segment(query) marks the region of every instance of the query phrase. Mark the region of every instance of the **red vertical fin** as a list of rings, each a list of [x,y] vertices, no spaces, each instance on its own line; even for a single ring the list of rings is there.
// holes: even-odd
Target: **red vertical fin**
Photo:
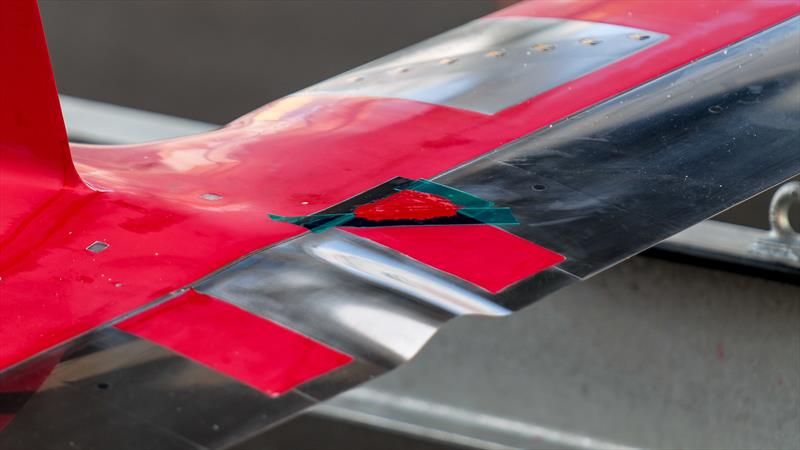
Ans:
[[[0,1],[0,100],[0,182],[4,188],[11,178],[33,177],[49,183],[54,182],[70,186],[77,185],[81,182],[73,166],[55,84],[38,9],[35,0]]]
[[[34,0],[0,0],[0,276],[4,275],[9,266],[45,238],[39,224],[53,223],[53,205],[65,207],[64,188],[84,187],[73,165],[37,4]]]

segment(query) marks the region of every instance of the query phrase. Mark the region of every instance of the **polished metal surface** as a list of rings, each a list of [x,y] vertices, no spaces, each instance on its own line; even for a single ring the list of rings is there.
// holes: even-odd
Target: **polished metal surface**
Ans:
[[[287,326],[361,359],[388,368],[410,359],[424,344],[442,323],[456,315],[474,313],[497,315],[508,314],[509,310],[489,300],[482,291],[466,282],[440,272],[372,242],[339,230],[332,229],[320,234],[311,233],[250,256],[195,286],[195,290],[232,303],[246,310]]]
[[[45,383],[22,408],[0,435],[0,449],[129,449],[133,450],[170,448],[187,449],[221,448],[246,438],[316,403],[313,398],[296,391],[273,398],[222,374],[161,347],[113,328],[103,328],[49,352],[56,364]],[[25,366],[14,369],[24,375]]]
[[[795,18],[542,130],[512,142],[484,158],[439,177],[435,181],[512,208],[522,225],[503,228],[563,255],[568,259],[558,266],[581,278],[594,274],[772,186],[800,173],[800,60],[797,56],[800,37],[800,20]],[[546,187],[536,191],[534,184]]]
[[[323,233],[310,233],[251,255],[194,285],[194,289],[295,330],[354,357],[357,361],[301,386],[297,390],[316,399],[325,399],[379,375],[411,359],[444,323],[457,316],[466,315],[502,316],[521,308],[578,279],[556,268],[547,269],[493,296],[472,284],[423,264],[371,241],[337,229],[330,229]]]
[[[62,106],[71,137],[78,141],[89,141],[101,144],[132,144],[158,139],[160,135],[143,135],[144,130],[163,129],[166,136],[181,136],[197,133],[197,128],[187,124],[184,119],[168,116],[171,120],[163,121],[165,115],[91,101],[82,104],[91,120],[82,120],[81,115],[73,112],[73,97],[61,96]],[[759,229],[715,221],[704,221],[665,240],[656,247],[670,252],[715,254],[730,255],[742,260],[760,260],[757,256],[749,254],[748,249],[753,241],[763,234]],[[218,200],[219,194],[208,193],[200,196],[205,199]],[[204,129],[213,129],[217,125],[209,124],[202,124]],[[121,124],[136,124],[132,129]]]
[[[776,237],[796,240],[800,239],[800,233],[791,225],[789,212],[792,207],[800,207],[800,182],[791,182],[783,185],[774,194],[770,205],[769,216],[772,232]]]
[[[491,114],[524,101],[550,89],[580,77],[666,39],[667,35],[622,26],[592,22],[551,18],[483,18],[387,56],[301,91],[300,95],[307,93],[399,98],[426,102]]]
[[[373,251],[365,251],[369,241],[358,242],[355,238],[342,236],[305,246],[306,251],[313,256],[354,276],[377,285],[409,295],[455,315],[475,314],[496,315],[509,314],[509,310],[485,298],[477,293],[458,286],[452,283],[442,283],[442,273],[436,273],[421,264],[414,265],[411,259],[402,260],[400,256],[389,251],[380,252],[377,245]]]

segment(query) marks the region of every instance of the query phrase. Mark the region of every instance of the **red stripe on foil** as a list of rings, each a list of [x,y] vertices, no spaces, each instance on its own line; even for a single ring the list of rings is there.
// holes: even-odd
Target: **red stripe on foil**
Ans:
[[[374,241],[408,256],[416,260],[470,282],[492,293],[496,293],[514,283],[561,262],[565,257],[498,228],[487,225],[453,225],[451,226],[422,226],[371,228],[343,228],[348,232]]]
[[[165,347],[213,369],[217,370],[272,396],[280,395],[303,383],[320,376],[352,361],[351,357],[284,327],[240,309],[233,305],[193,291],[189,291],[182,295],[119,324],[117,328]]]

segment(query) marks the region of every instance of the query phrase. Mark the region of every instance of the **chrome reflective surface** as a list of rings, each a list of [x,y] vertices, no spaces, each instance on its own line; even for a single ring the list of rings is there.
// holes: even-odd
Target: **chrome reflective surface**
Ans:
[[[756,240],[749,249],[749,253],[760,258],[776,262],[800,269],[800,233],[793,228],[789,215],[790,209],[794,207],[800,208],[800,182],[791,182],[783,185],[774,194],[770,205],[769,216],[771,228],[770,232]]]
[[[72,100],[86,100],[62,95],[60,99],[70,134],[78,142],[96,142],[100,144],[134,144],[160,138],[155,135],[142,136],[142,132],[153,129],[163,129],[168,136],[182,136],[194,134],[198,131],[191,123],[186,124],[182,118],[168,116],[171,120],[163,121],[164,114],[155,113],[88,100],[79,110],[73,111]],[[734,255],[738,258],[748,258],[747,248],[754,239],[749,237],[762,235],[757,229],[729,224],[717,221],[704,221],[661,242],[658,247],[671,252],[690,252],[695,255],[700,251],[704,254],[717,253]],[[217,201],[218,194],[208,193],[200,196],[205,199],[212,198]],[[135,122],[142,127],[131,129],[121,125]],[[201,123],[202,127],[207,130],[215,129],[216,125]],[[82,110],[92,120],[83,120]]]
[[[800,232],[794,229],[790,221],[789,212],[791,208],[800,206],[800,182],[791,182],[785,184],[778,189],[773,196],[770,206],[769,214],[770,224],[773,232],[776,236],[785,238],[800,239]]]
[[[226,447],[315,404],[315,399],[295,391],[273,399],[233,379],[161,347],[113,328],[105,328],[93,332],[72,343],[53,350],[46,357],[54,358],[54,367],[44,383],[0,434],[0,449],[58,449],[71,448],[94,449],[197,449]],[[26,368],[22,366],[14,370],[23,374]]]
[[[509,310],[491,301],[477,288],[468,283],[438,271],[372,242],[352,235],[344,231],[332,229],[320,234],[311,233],[250,256],[194,287],[198,291],[229,302],[251,312],[287,326],[366,361],[386,367],[391,367],[409,359],[418,351],[443,322],[457,315],[471,313],[498,315],[508,314]]]
[[[491,316],[507,315],[578,279],[557,268],[547,269],[493,296],[472,284],[423,264],[371,241],[337,229],[332,229],[322,233],[310,233],[249,256],[201,282],[194,285],[194,289],[295,330],[354,357],[357,362],[301,386],[297,390],[318,399],[327,398],[411,359],[446,321],[456,316],[473,314]]]
[[[512,208],[522,225],[502,228],[568,257],[559,267],[581,278],[591,275],[649,247],[800,172],[800,61],[797,42],[800,38],[800,21],[795,18],[534,134],[522,138],[477,161],[435,179],[442,183]]]
[[[125,144],[131,141],[145,142],[203,133],[220,127],[215,125],[177,117],[104,103],[60,94],[59,99],[68,133],[71,141],[108,144]]]
[[[456,315],[472,314],[505,315],[509,310],[473,292],[451,283],[443,282],[441,273],[434,273],[430,270],[424,270],[424,265],[413,265],[412,261],[400,261],[400,256],[387,251],[381,252],[377,247],[371,251],[366,249],[368,241],[355,243],[355,239],[343,236],[325,239],[325,242],[308,244],[304,247],[308,253],[352,275],[378,285],[407,294]]]
[[[667,38],[664,34],[610,24],[553,18],[487,18],[480,19],[365,65],[299,92],[304,93],[325,93],[409,99],[492,114],[619,60]]]

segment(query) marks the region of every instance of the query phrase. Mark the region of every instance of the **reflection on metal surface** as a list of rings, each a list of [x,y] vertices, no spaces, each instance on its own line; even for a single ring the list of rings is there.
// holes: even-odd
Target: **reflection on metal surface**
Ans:
[[[95,331],[66,346],[65,354],[43,386],[0,434],[0,449],[60,449],[64,448],[125,449],[163,448],[192,449],[224,447],[259,432],[264,428],[313,405],[316,401],[298,392],[291,392],[277,398],[271,398],[237,381],[161,347],[110,327]],[[25,371],[24,365],[15,370]]]
[[[791,20],[588,110],[558,124],[515,141],[484,158],[434,179],[441,183],[512,208],[522,225],[504,229],[566,256],[567,260],[558,267],[582,278],[591,275],[800,172],[800,95],[800,61],[796,56],[800,19]],[[715,114],[707,111],[710,105],[721,105],[723,112]],[[533,192],[529,186],[538,184],[547,188]]]
[[[333,321],[349,334],[352,338],[370,340],[374,342],[378,341],[375,337],[380,335],[380,343],[401,358],[407,360],[415,355],[437,330],[436,326],[380,308],[368,305],[354,304],[343,304],[331,311]]]
[[[486,292],[470,283],[430,267],[373,242],[333,228],[324,234],[308,234],[249,256],[218,273],[194,285],[194,289],[286,326],[363,361],[386,369],[408,360],[423,346],[443,323],[453,317],[467,314],[504,315],[538,300],[548,293],[578,279],[555,268],[547,269],[491,297]]]
[[[299,386],[296,391],[306,396],[316,400],[321,401],[328,399],[385,373],[387,369],[372,363],[358,359],[329,373],[324,376],[317,378]]]
[[[443,322],[452,317],[463,314],[503,315],[509,313],[508,309],[488,299],[485,293],[471,284],[431,268],[365,239],[335,229],[323,234],[308,234],[250,256],[195,286],[199,291],[234,304],[246,310],[287,326],[361,359],[385,366],[391,366],[411,358]]]
[[[124,128],[117,130],[113,124],[128,122],[133,114],[142,124],[145,129],[162,126],[172,135],[188,135],[197,132],[194,128],[186,125],[180,120],[163,122],[161,114],[121,107],[117,108],[100,108],[104,106],[115,106],[97,102],[93,102],[85,106],[97,120],[89,121],[78,120],[69,113],[70,104],[61,97],[71,135],[78,141],[95,141],[102,144],[117,142],[124,144],[133,144],[141,142],[143,138],[134,130]],[[750,244],[761,232],[757,229],[713,221],[706,221],[692,227],[664,241],[659,247],[669,251],[692,249],[704,252],[727,254],[741,258],[753,257],[747,250]],[[533,49],[539,51],[550,51],[554,46],[547,44],[536,44]],[[709,112],[716,114],[724,111],[721,105],[713,105],[708,108]],[[532,184],[531,189],[535,191],[545,191],[547,186],[541,184]],[[457,58],[442,58],[440,64],[452,64],[457,62]],[[215,201],[218,194],[209,193],[201,195],[205,199],[211,200],[208,196],[214,196]],[[206,124],[209,129],[214,125]],[[304,201],[302,205],[309,204]]]
[[[408,433],[454,444],[483,449],[499,449],[526,448],[535,442],[538,448],[562,448],[577,449],[632,450],[636,448],[580,434],[487,414],[413,397],[381,391],[368,387],[339,396],[334,402],[315,407],[313,412],[330,417]],[[483,438],[474,438],[469,435],[477,435]],[[497,444],[505,441],[511,445]]]
[[[790,238],[796,240],[800,239],[800,233],[791,225],[789,213],[792,207],[800,207],[800,182],[791,182],[785,184],[778,189],[773,196],[770,204],[769,217],[772,231],[776,236]]]
[[[455,315],[473,314],[502,315],[510,313],[510,311],[477,294],[450,283],[443,283],[441,274],[435,274],[420,269],[421,265],[403,264],[396,258],[389,257],[386,252],[380,253],[370,249],[365,245],[357,245],[354,238],[324,241],[306,246],[306,250],[313,255],[357,277],[425,301]]]
[[[667,38],[664,34],[602,23],[550,18],[491,18],[478,20],[368,64],[304,90],[299,94],[326,93],[410,99],[492,114],[612,63]],[[642,40],[629,36],[648,36]]]
[[[784,264],[793,267],[800,268],[800,233],[794,229],[790,221],[789,212],[792,207],[800,207],[800,182],[791,182],[785,184],[774,193],[770,206],[769,215],[771,230],[756,240],[749,249],[750,253],[759,258]]]
[[[136,143],[166,139],[206,132],[218,128],[217,125],[146,111],[64,95],[59,97],[68,133],[72,141],[106,144],[121,144]]]

